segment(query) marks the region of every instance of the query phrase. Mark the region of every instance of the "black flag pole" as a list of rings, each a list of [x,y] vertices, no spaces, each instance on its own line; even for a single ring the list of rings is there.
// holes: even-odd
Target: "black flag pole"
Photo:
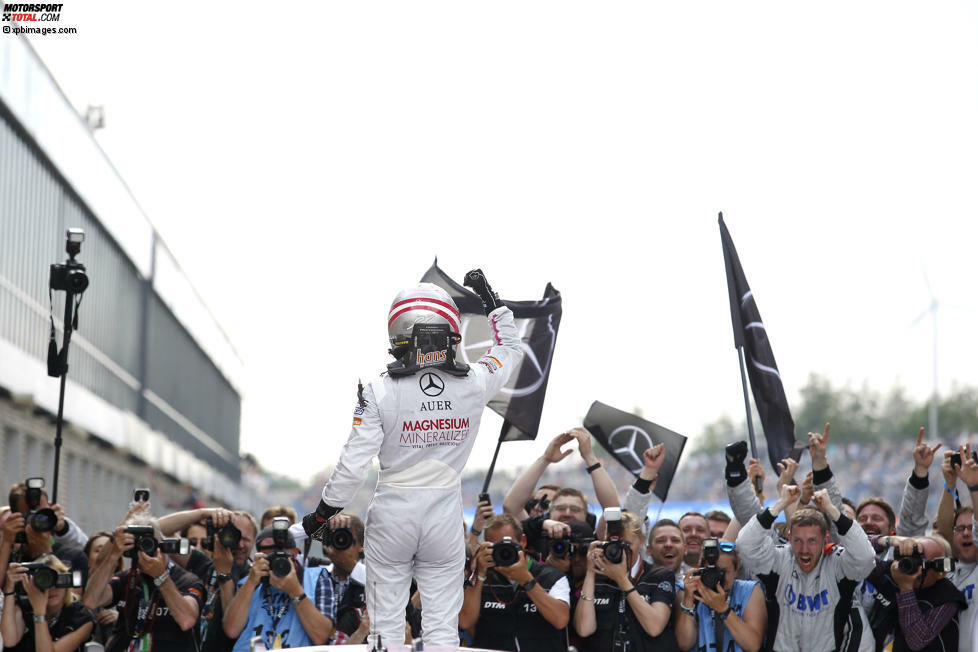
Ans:
[[[743,391],[751,454],[751,458],[757,458],[758,456],[749,398],[746,374],[745,369],[743,347],[739,345],[738,350],[739,365]],[[760,494],[763,490],[761,476],[755,477],[755,492]]]
[[[502,436],[497,440],[497,444],[493,455],[492,460],[484,480],[484,483],[482,489],[482,495],[488,495],[488,491],[491,479],[494,472],[494,469],[501,446],[503,442],[503,438]]]

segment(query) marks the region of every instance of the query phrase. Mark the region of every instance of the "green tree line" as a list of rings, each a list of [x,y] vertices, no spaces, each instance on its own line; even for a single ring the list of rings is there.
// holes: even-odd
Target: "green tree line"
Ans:
[[[826,378],[812,374],[800,391],[800,400],[791,406],[796,438],[802,441],[807,432],[821,432],[826,422],[833,424],[832,441],[843,443],[853,442],[882,443],[895,437],[905,438],[915,434],[920,427],[927,427],[929,418],[929,400],[915,401],[908,397],[904,388],[896,387],[884,393],[864,385],[858,389],[847,386],[837,388]],[[978,433],[978,388],[955,384],[948,395],[938,398],[938,426],[940,440],[947,442],[961,442],[970,435]],[[705,426],[696,442],[696,449],[711,452],[720,451],[727,443],[747,437],[747,427],[744,419],[736,421],[726,415]],[[762,441],[763,435],[759,418],[754,411],[753,420],[757,440]],[[925,431],[925,438],[934,438]]]

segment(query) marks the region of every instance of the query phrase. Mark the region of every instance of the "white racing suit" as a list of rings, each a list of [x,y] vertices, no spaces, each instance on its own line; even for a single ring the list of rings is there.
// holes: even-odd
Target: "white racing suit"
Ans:
[[[465,552],[460,483],[460,474],[470,454],[485,405],[502,388],[523,355],[511,310],[503,305],[489,314],[493,345],[464,378],[454,376],[437,367],[424,368],[413,375],[400,377],[381,376],[363,388],[364,403],[355,409],[352,431],[321,497],[328,505],[347,506],[361,485],[374,456],[379,457],[380,469],[375,495],[367,513],[365,543],[366,599],[372,632],[380,634],[388,645],[404,641],[405,613],[412,576],[416,579],[421,594],[423,639],[426,645],[458,646],[457,616],[462,606]]]
[[[864,638],[872,642],[871,635],[846,626],[847,621],[857,624],[863,619],[851,621],[849,617],[853,608],[853,593],[858,582],[865,578],[874,567],[876,555],[860,525],[843,516],[839,521],[849,527],[838,534],[843,546],[822,554],[815,568],[806,575],[797,564],[790,545],[775,545],[770,530],[773,519],[767,510],[751,518],[740,532],[736,543],[742,559],[757,573],[773,603],[768,606],[769,637],[772,623],[775,627],[773,643],[769,638],[767,648],[782,652],[851,652],[861,648]]]

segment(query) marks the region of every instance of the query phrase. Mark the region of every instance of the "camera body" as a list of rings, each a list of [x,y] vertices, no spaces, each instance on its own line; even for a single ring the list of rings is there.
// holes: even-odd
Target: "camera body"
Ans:
[[[627,545],[622,539],[623,529],[621,521],[621,508],[606,508],[604,511],[604,517],[609,538],[600,545],[605,558],[611,563],[617,564],[621,562],[624,556]]]
[[[158,542],[155,537],[155,532],[153,526],[130,526],[125,529],[125,532],[134,536],[134,547],[124,552],[123,555],[134,560],[138,559],[138,553],[142,552],[149,556],[155,556],[157,551],[169,554],[177,554],[186,555],[190,553],[189,540],[181,538],[164,539]]]
[[[952,467],[960,467],[962,464],[962,460],[960,452],[955,452],[950,455],[950,463]],[[975,462],[978,462],[978,451],[972,451],[972,457]]]
[[[25,501],[27,505],[27,510],[24,514],[26,525],[30,526],[35,532],[50,532],[55,529],[57,522],[57,517],[53,509],[40,507],[45,481],[40,477],[33,477],[25,479]],[[26,543],[26,532],[19,532],[14,540],[18,543]]]
[[[273,543],[276,549],[275,551],[267,555],[266,559],[268,560],[270,572],[281,578],[287,576],[293,568],[293,561],[292,557],[286,550],[287,546],[289,522],[285,517],[275,517],[273,520],[273,528],[272,533]],[[268,577],[263,577],[262,582],[268,584]]]
[[[242,532],[229,520],[221,529],[216,529],[212,518],[205,519],[206,535],[206,539],[200,544],[204,549],[213,551],[215,538],[227,549],[233,551],[239,547],[242,536]]]
[[[586,553],[589,546],[595,539],[593,538],[575,538],[566,534],[559,538],[555,538],[543,537],[548,541],[547,546],[550,555],[556,558],[563,559],[571,555],[579,553]]]
[[[65,264],[50,264],[49,289],[56,291],[63,291],[81,294],[86,290],[89,284],[89,280],[85,271],[85,266],[75,260],[75,256],[81,252],[81,244],[85,238],[84,230],[79,228],[68,228],[66,234],[66,251],[70,257]]]
[[[914,552],[910,555],[902,555],[895,551],[894,559],[897,563],[898,569],[902,574],[913,575],[920,568],[924,573],[930,570],[940,573],[944,573],[951,572],[955,567],[955,562],[952,558],[940,557],[930,560],[925,559],[923,552],[915,547]]]
[[[56,569],[52,568],[41,562],[20,563],[20,565],[27,569],[28,573],[33,579],[35,586],[42,591],[52,588],[80,588],[82,585],[82,571],[75,571],[67,573],[59,573]]]
[[[51,290],[71,292],[77,294],[84,292],[87,288],[89,284],[89,280],[85,271],[85,267],[80,263],[72,262],[67,264],[63,264],[55,263],[50,265],[49,286]]]
[[[720,555],[719,541],[715,538],[708,538],[703,540],[702,549],[703,567],[693,573],[700,578],[701,584],[711,590],[716,591],[718,586],[722,584],[725,578],[726,571],[716,566]]]
[[[492,544],[492,560],[496,567],[505,567],[515,565],[519,560],[519,554],[523,548],[517,542],[510,537],[504,537],[503,539]]]

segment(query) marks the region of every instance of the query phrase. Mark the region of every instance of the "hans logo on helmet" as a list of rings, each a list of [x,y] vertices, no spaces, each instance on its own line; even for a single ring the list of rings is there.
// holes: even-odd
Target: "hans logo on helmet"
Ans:
[[[441,364],[447,362],[447,350],[433,351],[424,353],[419,349],[416,353],[417,357],[416,361],[418,365],[422,367]]]

